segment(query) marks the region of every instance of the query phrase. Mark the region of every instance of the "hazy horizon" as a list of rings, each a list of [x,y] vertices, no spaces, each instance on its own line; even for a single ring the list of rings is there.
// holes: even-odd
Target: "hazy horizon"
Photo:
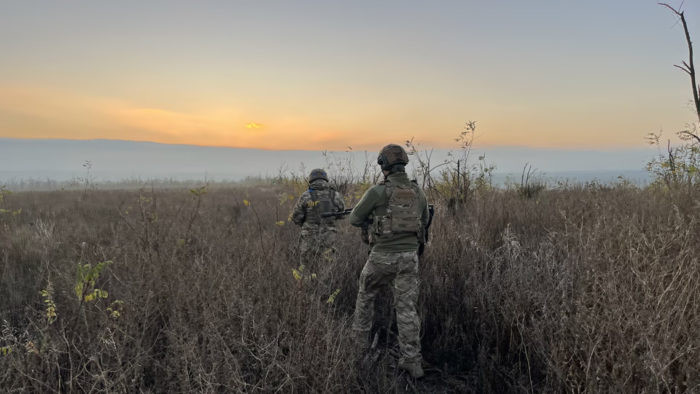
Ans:
[[[280,175],[302,175],[311,168],[322,167],[333,173],[346,172],[349,167],[356,173],[362,172],[366,164],[371,172],[377,172],[375,151],[334,151],[270,150],[168,144],[115,140],[14,139],[0,138],[0,182],[9,183],[49,180],[63,182],[84,178],[88,173],[85,163],[90,162],[89,174],[92,182],[110,182],[143,179],[238,181],[253,177],[274,177]],[[595,179],[608,182],[622,175],[641,185],[650,179],[644,170],[645,163],[653,158],[656,151],[652,149],[601,150],[539,149],[505,146],[496,148],[473,147],[469,161],[470,165],[478,164],[478,156],[485,155],[485,163],[496,166],[494,182],[502,185],[509,177],[518,179],[526,163],[536,170],[536,175],[550,180],[567,178],[573,181],[585,182]],[[458,150],[432,149],[432,166],[456,157]],[[413,171],[417,159],[412,156],[408,171]],[[424,149],[420,153],[423,158],[431,149]]]

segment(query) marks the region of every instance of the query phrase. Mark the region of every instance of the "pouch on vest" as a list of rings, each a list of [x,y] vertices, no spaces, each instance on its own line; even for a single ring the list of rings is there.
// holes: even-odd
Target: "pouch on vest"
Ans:
[[[387,185],[386,190],[388,198],[386,213],[377,223],[377,232],[380,236],[405,233],[411,233],[418,234],[421,230],[418,193],[413,185]]]

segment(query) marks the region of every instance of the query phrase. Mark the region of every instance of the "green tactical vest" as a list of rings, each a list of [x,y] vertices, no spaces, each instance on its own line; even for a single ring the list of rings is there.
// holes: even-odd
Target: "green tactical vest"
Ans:
[[[310,192],[312,202],[309,206],[306,217],[306,222],[312,224],[317,224],[334,225],[334,217],[326,218],[321,217],[321,213],[328,213],[338,211],[334,201],[335,193],[333,189],[316,190],[312,189],[308,191]]]
[[[419,192],[418,187],[415,183],[411,182],[407,184],[396,184],[389,182],[385,182],[385,212],[374,220],[374,234],[380,238],[390,238],[399,235],[414,234],[418,237],[422,228],[420,219],[421,215],[419,204]]]

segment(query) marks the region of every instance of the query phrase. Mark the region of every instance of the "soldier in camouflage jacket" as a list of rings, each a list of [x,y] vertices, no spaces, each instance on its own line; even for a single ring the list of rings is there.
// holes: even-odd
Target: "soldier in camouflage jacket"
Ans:
[[[359,286],[354,315],[353,328],[358,345],[363,352],[368,349],[370,332],[374,319],[374,301],[381,290],[388,286],[393,292],[400,351],[399,368],[406,370],[413,378],[423,377],[420,335],[420,320],[416,308],[419,292],[418,266],[419,262],[417,251],[420,244],[425,243],[425,231],[429,218],[429,211],[425,195],[418,185],[409,180],[404,167],[408,162],[408,157],[402,146],[391,144],[383,147],[378,159],[385,177],[384,182],[369,189],[353,209],[349,219],[352,226],[364,227],[370,218],[374,218],[370,227],[371,253],[359,277]]]
[[[295,205],[292,215],[292,221],[301,228],[301,237],[300,246],[301,264],[305,266],[308,272],[313,272],[331,263],[335,257],[336,232],[335,223],[336,217],[322,217],[322,213],[327,213],[343,211],[345,207],[342,195],[331,187],[328,181],[328,177],[325,171],[321,169],[313,169],[308,177],[309,189],[302,194]]]

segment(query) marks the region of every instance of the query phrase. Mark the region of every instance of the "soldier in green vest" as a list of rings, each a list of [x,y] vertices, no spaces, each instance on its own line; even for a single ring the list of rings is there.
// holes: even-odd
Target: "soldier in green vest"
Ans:
[[[425,242],[425,231],[429,218],[428,205],[424,193],[416,183],[410,181],[405,171],[405,166],[408,162],[408,155],[400,145],[391,144],[384,147],[379,154],[378,161],[384,175],[384,181],[368,190],[350,213],[350,224],[359,227],[365,226],[371,220],[369,231],[371,251],[360,275],[353,324],[355,337],[362,352],[366,351],[369,346],[369,335],[374,319],[374,300],[383,286],[390,286],[393,293],[400,349],[399,368],[405,370],[415,379],[423,376],[420,336],[420,321],[416,309],[419,292],[418,263],[418,247]]]
[[[301,228],[301,239],[300,246],[301,264],[305,266],[308,272],[314,272],[331,263],[334,258],[337,233],[335,225],[336,216],[322,217],[323,214],[338,212],[345,209],[344,201],[342,195],[329,184],[328,175],[323,169],[313,169],[310,173],[308,179],[309,188],[300,197],[295,205],[292,215],[292,221]]]

